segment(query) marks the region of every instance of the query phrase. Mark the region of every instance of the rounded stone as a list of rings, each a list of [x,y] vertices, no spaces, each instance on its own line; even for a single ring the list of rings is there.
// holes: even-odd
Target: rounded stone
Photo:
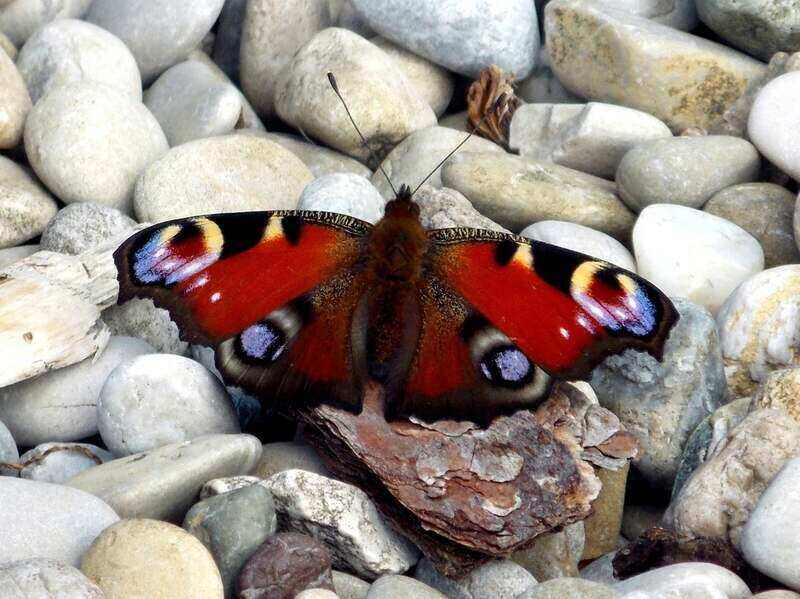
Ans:
[[[681,597],[687,599],[721,597],[728,599],[749,599],[752,595],[746,584],[733,572],[712,563],[686,562],[654,569],[617,583],[612,588],[623,596]]]
[[[20,457],[16,443],[8,428],[0,420],[0,463],[13,464],[17,464]],[[6,472],[0,465],[0,476],[12,474],[7,472]],[[13,475],[17,475],[15,470]]]
[[[5,34],[0,31],[0,50],[6,53],[11,60],[15,62],[17,54],[17,49],[11,41]]]
[[[345,99],[354,118],[378,160],[382,159],[391,148],[415,130],[434,125],[436,120],[435,114],[390,57],[375,45],[348,30],[330,27],[318,33],[300,50],[281,72],[276,83],[275,107],[279,116],[288,123],[334,148],[368,163],[373,162],[370,152],[365,148],[339,100],[329,84],[327,73],[332,72],[336,77],[339,89]]]
[[[49,189],[65,203],[92,201],[111,206],[130,214],[134,185],[139,174],[152,162],[164,154],[168,148],[166,139],[157,121],[143,105],[130,99],[114,89],[98,83],[85,82],[65,85],[54,89],[37,103],[29,115],[25,129],[25,150],[34,171]]]
[[[171,354],[148,354],[124,361],[112,371],[101,390],[97,406],[98,429],[105,444],[115,456],[125,456],[215,433],[239,433],[239,427],[235,412],[223,385],[212,373],[194,360]]]
[[[298,210],[324,211],[345,214],[373,224],[383,217],[385,201],[376,188],[366,178],[350,173],[338,173],[320,176],[306,186],[301,195],[297,205]]]
[[[315,473],[324,476],[331,475],[319,456],[311,446],[296,442],[274,442],[264,444],[260,460],[253,474],[263,479],[267,479],[276,474],[283,471],[297,469]]]
[[[542,534],[536,537],[535,542],[528,548],[514,552],[509,558],[522,566],[539,581],[578,575],[578,565],[582,560],[586,539],[584,521],[578,521],[559,531]]]
[[[20,48],[30,36],[44,24],[60,19],[79,18],[83,15],[93,0],[62,0],[55,2],[48,0],[3,0],[0,4],[0,31],[6,34],[14,45]]]
[[[22,469],[19,474],[20,478],[60,484],[82,471],[113,459],[113,455],[107,451],[91,444],[77,443],[43,443],[24,453],[19,459]]]
[[[722,218],[688,207],[671,204],[653,204],[644,209],[640,215],[633,232],[633,246],[639,274],[656,285],[669,296],[685,297],[715,313],[738,285],[764,268],[764,253],[758,241],[740,227]]]
[[[581,225],[564,221],[546,220],[528,226],[520,232],[521,236],[559,246],[595,257],[636,273],[636,267],[632,254],[618,241],[609,235]]]
[[[0,52],[0,149],[8,149],[16,147],[22,138],[26,118],[31,109],[32,102],[22,76],[12,60],[5,52]]]
[[[188,60],[170,67],[154,82],[144,95],[144,103],[160,124],[170,146],[176,146],[191,140],[227,134],[235,129],[242,113],[242,103],[239,91],[229,82],[220,80],[205,64],[195,60]]]
[[[81,557],[100,533],[119,519],[113,509],[100,499],[88,493],[59,485],[4,476],[0,476],[0,503],[3,507],[3,516],[0,520],[0,564],[31,558],[48,558],[77,567]]]
[[[133,232],[136,222],[121,211],[109,206],[92,202],[83,202],[69,205],[59,211],[48,224],[41,237],[40,249],[74,255],[87,251],[111,239],[120,237],[127,232]]]
[[[280,209],[294,209],[303,189],[313,178],[307,167],[293,154],[279,145],[260,137],[233,134],[217,137],[195,140],[174,148],[147,168],[137,182],[134,200],[135,213],[140,222],[157,222],[199,214]]]
[[[621,529],[625,496],[629,470],[629,461],[624,466],[616,470],[600,468],[595,472],[603,485],[599,496],[592,504],[593,513],[584,521],[585,533],[585,541],[582,559],[593,559],[617,548],[618,541]]]
[[[246,8],[248,0],[228,0],[224,4],[218,20],[213,50],[213,60],[225,73],[232,81],[239,82],[241,36]]]
[[[446,599],[446,596],[429,586],[413,578],[401,575],[385,575],[376,580],[370,587],[365,599],[404,599],[412,597],[416,599]]]
[[[20,50],[17,60],[17,66],[26,83],[34,104],[50,90],[61,85],[86,81],[108,85],[135,101],[142,101],[142,82],[134,57],[122,41],[111,33],[93,24],[73,19],[63,19],[49,23],[36,31]]]
[[[600,0],[613,8],[626,11],[630,13],[682,31],[690,31],[694,29],[698,22],[695,0],[669,0],[665,2],[658,0]]]
[[[295,595],[294,599],[341,599],[335,592],[327,589],[315,588],[307,589]]]
[[[413,576],[418,580],[441,592],[447,597],[455,599],[475,599],[489,597],[496,599],[517,599],[520,595],[524,595],[537,585],[537,581],[525,568],[508,559],[496,559],[485,563],[474,569],[468,575],[458,578],[448,578],[438,572],[429,559],[423,558],[418,565]]]
[[[362,163],[346,155],[326,147],[307,142],[296,136],[279,133],[265,132],[257,133],[252,130],[240,130],[239,135],[255,135],[263,137],[280,145],[294,154],[305,163],[310,170],[314,177],[320,177],[324,175],[338,173],[352,173],[369,179],[373,172]]]
[[[212,479],[203,484],[199,494],[200,501],[208,498],[245,488],[263,481],[260,477],[248,475],[239,475],[237,476]]]
[[[142,340],[126,337],[112,337],[99,357],[86,359],[78,363],[43,374],[35,378],[0,388],[0,420],[5,423],[20,446],[33,446],[52,441],[76,441],[97,433],[97,404],[101,389],[110,372],[119,364],[129,358],[153,352],[153,348]]]
[[[800,153],[792,133],[800,124],[800,106],[793,100],[800,92],[800,72],[793,71],[784,74],[767,83],[757,94],[750,110],[747,125],[747,132],[752,142],[765,157],[794,179],[800,179]]]
[[[520,595],[517,599],[564,599],[568,598],[593,599],[617,599],[620,595],[607,585],[579,578],[564,577],[538,583],[530,592]]]
[[[622,200],[633,210],[639,211],[652,204],[675,204],[698,208],[702,207],[715,193],[730,186],[756,180],[759,174],[760,158],[754,146],[745,140],[728,136],[700,136],[696,137],[678,137],[647,142],[637,146],[625,154],[617,170],[616,179]]]
[[[7,599],[104,599],[103,591],[77,569],[55,560],[44,558],[34,558],[0,564],[0,590]]]
[[[756,238],[765,252],[765,268],[800,262],[800,256],[793,229],[793,220],[795,212],[795,196],[785,188],[771,183],[746,183],[727,188],[714,195],[704,206],[704,211],[718,216],[736,224]]]
[[[136,337],[148,343],[159,353],[169,353],[179,355],[186,355],[188,351],[188,344],[180,339],[180,333],[178,327],[171,319],[168,310],[156,307],[151,299],[143,298],[134,298],[121,305],[113,305],[102,312],[102,318],[113,335]]]
[[[0,249],[0,269],[5,269],[6,267],[18,262],[39,251],[39,245],[22,245],[3,249]]]
[[[446,68],[474,79],[481,70],[494,64],[521,79],[527,77],[534,65],[539,46],[539,30],[535,4],[524,0],[464,0],[458,4],[458,10],[446,3],[431,3],[424,0],[351,0],[358,12],[374,30],[397,44]]]
[[[199,540],[175,525],[160,521],[144,519],[121,520],[105,530],[95,541],[83,557],[80,570],[102,589],[105,599],[128,599],[132,597],[168,597],[172,599],[224,599],[223,587],[219,572],[210,553]]]
[[[94,0],[84,19],[109,31],[120,38],[131,51],[137,62],[143,81],[148,82],[172,65],[186,58],[190,51],[196,48],[214,24],[224,4],[224,0],[178,0],[166,3],[161,0]]]
[[[23,168],[4,156],[0,156],[0,248],[11,248],[27,241],[41,234],[51,219],[55,216],[58,209],[55,201],[39,183]]]
[[[420,206],[420,220],[424,228],[430,230],[443,228],[464,227],[497,231],[505,233],[510,231],[478,212],[464,195],[453,189],[443,187],[438,189],[426,184],[421,187],[414,196],[414,200]]]
[[[357,577],[347,573],[336,570],[332,570],[332,575],[334,588],[336,593],[340,599],[366,599],[369,589],[371,585],[367,582]]]

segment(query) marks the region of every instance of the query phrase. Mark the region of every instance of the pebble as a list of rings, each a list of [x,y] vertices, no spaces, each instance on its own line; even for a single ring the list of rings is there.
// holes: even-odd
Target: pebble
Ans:
[[[294,56],[319,32],[334,25],[331,13],[332,4],[324,0],[308,0],[299,5],[277,0],[255,0],[246,4],[241,31],[241,38],[239,55],[240,63],[239,71],[243,90],[258,112],[267,118],[275,114],[275,100],[280,72],[291,62]],[[285,25],[291,23],[290,28]]]
[[[121,521],[105,530],[94,542],[82,559],[81,570],[102,589],[105,599],[128,599],[132,597],[168,597],[172,599],[224,599],[223,587],[219,572],[210,553],[196,538],[179,527],[169,523],[146,519],[129,519]]]
[[[0,420],[0,464],[17,464],[19,460],[19,454],[17,446],[8,428]],[[11,470],[4,468],[0,465],[0,476],[17,476],[16,470]]]
[[[297,442],[273,442],[264,444],[261,457],[254,471],[255,475],[263,479],[268,479],[280,472],[297,469],[320,475],[326,477],[330,477],[330,473],[318,455],[311,446]]]
[[[89,492],[105,500],[124,518],[149,518],[180,521],[196,498],[203,484],[210,479],[250,473],[260,457],[261,445],[254,436],[241,434],[237,435],[210,435],[117,459],[87,470],[65,482],[69,486]]]
[[[276,83],[275,108],[281,119],[332,147],[369,164],[384,157],[395,145],[414,131],[435,125],[436,117],[432,110],[393,61],[378,47],[354,33],[341,28],[328,28],[315,35],[293,58],[281,72]],[[338,98],[331,88],[326,75],[331,71],[336,77],[339,89],[360,129],[375,154],[374,160],[363,145]]]
[[[298,210],[324,211],[345,214],[374,224],[383,216],[385,201],[377,189],[364,177],[350,173],[335,173],[318,177],[306,186],[301,195],[297,205]]]
[[[74,255],[90,250],[105,242],[115,238],[121,238],[123,234],[133,232],[136,222],[121,211],[109,206],[92,202],[71,204],[60,210],[48,224],[41,236],[40,249]]]
[[[202,63],[195,60],[187,60],[171,67],[161,74],[144,95],[144,103],[161,125],[170,146],[176,146],[191,140],[222,135],[232,132],[237,127],[242,111],[242,105],[239,92],[232,84],[222,81]]]
[[[226,595],[232,597],[237,576],[247,560],[266,539],[275,534],[277,527],[277,519],[272,498],[268,490],[260,485],[252,485],[223,494],[210,497],[195,504],[187,513],[182,527],[199,539],[210,551],[219,569]]]
[[[243,24],[244,23],[247,0],[226,0],[219,16],[213,50],[213,60],[225,73],[234,82],[239,82],[240,58],[240,52]]]
[[[53,194],[66,203],[90,201],[105,204],[130,214],[135,180],[147,166],[167,151],[167,141],[158,123],[144,105],[105,85],[87,81],[59,86],[42,98],[31,111],[27,120],[24,137],[26,154],[35,172]]]
[[[351,0],[356,9],[372,29],[401,46],[446,68],[474,79],[482,69],[494,64],[520,78],[526,78],[533,67],[539,46],[539,29],[535,5],[525,0],[463,0],[456,11],[448,4],[432,4],[423,0]]]
[[[548,52],[546,47],[542,47],[538,64],[527,78],[517,82],[515,92],[518,97],[528,103],[545,103],[568,104],[581,102],[580,98],[572,93],[564,87],[552,71]]]
[[[424,228],[429,229],[464,227],[509,232],[508,230],[478,212],[464,195],[454,189],[444,188],[437,189],[427,184],[422,186],[414,196],[414,200],[420,207],[420,219]]]
[[[691,31],[698,25],[698,18],[694,0],[669,0],[665,2],[646,0],[600,0],[607,5],[662,24],[684,31]]]
[[[509,141],[510,148],[525,156],[540,160],[548,160],[560,165],[601,177],[613,179],[619,164],[627,152],[636,146],[652,140],[673,137],[670,129],[660,120],[644,112],[620,106],[595,102],[584,104],[524,104],[515,111],[511,121]]]
[[[76,568],[48,558],[34,558],[6,563],[0,566],[0,594],[7,599],[105,599],[101,589]]]
[[[633,215],[616,195],[612,184],[602,179],[564,167],[506,154],[473,153],[457,154],[442,168],[442,181],[444,186],[453,188],[464,194],[481,213],[503,226],[517,232],[529,224],[543,220],[561,220],[584,225],[621,239],[628,238],[634,222]]]
[[[448,599],[445,595],[425,584],[408,576],[398,575],[385,575],[376,580],[370,587],[365,599]]]
[[[658,568],[630,578],[616,584],[612,587],[623,597],[679,597],[683,599],[748,599],[752,596],[748,587],[735,573],[714,564],[699,562],[686,562]]]
[[[17,54],[17,49],[8,37],[0,30],[0,50],[6,53],[11,60],[15,62]]]
[[[312,537],[305,534],[281,532],[266,539],[248,559],[236,581],[237,597],[244,599],[252,597],[275,599],[293,599],[302,591],[313,588],[333,590],[333,584],[331,568],[331,558],[324,544]]]
[[[119,38],[102,28],[87,22],[73,19],[62,19],[47,24],[36,31],[20,50],[17,60],[17,66],[24,79],[34,104],[50,90],[61,85],[86,81],[104,84],[129,97],[132,101],[139,102],[142,98],[142,82],[135,59],[128,48]]]
[[[752,398],[748,409],[753,410],[767,408],[779,408],[785,411],[800,424],[800,368],[787,368],[770,373],[756,391]]]
[[[370,169],[358,161],[346,155],[322,146],[307,142],[295,136],[281,133],[266,132],[258,135],[282,146],[291,152],[306,164],[314,177],[320,177],[324,175],[339,173],[352,173],[369,179],[373,173]],[[245,130],[240,134],[255,134],[251,131]]]
[[[135,186],[134,209],[139,222],[157,222],[199,214],[261,210],[294,209],[303,189],[312,179],[311,172],[298,158],[277,144],[259,137],[231,134],[222,136],[195,140],[173,148],[144,171]]]
[[[748,279],[738,287],[721,308],[717,316],[717,322],[726,369],[726,374],[732,397],[751,395],[757,384],[765,379],[771,371],[789,367],[800,366],[800,355],[796,333],[800,325],[800,265],[788,265],[769,269]]]
[[[489,561],[473,570],[465,576],[457,579],[451,579],[444,576],[437,571],[430,560],[423,558],[418,565],[414,573],[415,578],[441,592],[450,599],[481,599],[490,597],[494,599],[515,599],[536,585],[537,581],[525,568],[508,559]]]
[[[22,260],[39,251],[39,245],[34,244],[32,245],[24,245],[1,249],[0,250],[0,269],[3,269]]]
[[[199,499],[202,500],[219,495],[248,487],[257,483],[261,483],[264,479],[257,476],[245,475],[239,475],[230,477],[218,478],[207,481],[202,487],[199,494]]]
[[[769,0],[697,0],[697,11],[702,22],[732,45],[764,61],[768,61],[775,53],[783,51],[790,52],[798,49],[798,31],[800,31],[800,15],[794,5],[777,3]]]
[[[517,551],[511,555],[510,559],[523,567],[535,577],[538,582],[564,577],[577,576],[579,563],[582,559],[586,539],[584,521],[578,521],[557,532],[552,532],[539,535],[528,549]]]
[[[769,268],[781,265],[800,262],[800,253],[796,244],[793,227],[793,219],[795,211],[795,196],[785,188],[772,183],[745,183],[727,188],[715,194],[704,206],[704,211],[726,219],[742,228],[758,240],[765,254],[765,267]]]
[[[167,310],[156,307],[151,299],[134,298],[121,305],[112,305],[102,312],[102,318],[113,335],[119,335],[135,337],[147,342],[159,353],[169,353],[179,355],[185,355],[188,351],[188,344],[180,339],[178,327],[171,319]]]
[[[633,231],[633,247],[639,274],[653,283],[671,297],[684,297],[705,307],[714,315],[738,285],[764,269],[764,252],[756,239],[740,227],[722,218],[688,207],[671,204],[652,204],[642,211]]]
[[[96,24],[116,35],[125,43],[135,58],[144,81],[149,82],[171,66],[185,59],[189,52],[197,47],[216,21],[225,0],[180,0],[166,4],[160,0],[94,0],[85,17],[87,21]]]
[[[630,208],[638,212],[651,204],[675,204],[699,209],[716,193],[730,186],[757,180],[760,168],[760,157],[753,145],[743,139],[727,136],[699,136],[695,137],[679,137],[648,142],[637,146],[625,155],[618,168],[616,178],[621,198]]]
[[[0,5],[4,7],[0,13],[0,31],[6,34],[15,46],[21,47],[30,36],[43,25],[58,19],[79,18],[84,15],[92,0],[64,0],[57,2],[53,2],[45,0],[4,0]]]
[[[2,476],[0,480],[0,503],[3,507],[3,516],[0,520],[0,564],[31,558],[50,558],[68,565],[77,566],[81,557],[100,533],[119,519],[114,510],[101,500],[85,492],[53,484]]]
[[[602,485],[601,493],[592,504],[593,513],[584,520],[585,532],[585,541],[581,559],[593,559],[616,549],[621,529],[627,482],[630,462],[626,462],[622,467],[615,470],[608,468],[597,468],[596,474]]]
[[[544,220],[525,227],[520,233],[521,236],[566,248],[601,259],[636,273],[636,265],[632,255],[628,249],[613,237],[590,228],[570,222],[551,220]]]
[[[545,34],[554,72],[567,89],[580,96],[614,104],[619,104],[647,112],[662,120],[676,133],[690,127],[709,128],[742,94],[750,83],[765,74],[766,65],[732,49],[611,7],[587,0],[552,0],[545,9]]]
[[[32,447],[43,443],[56,441],[69,442],[89,437],[97,432],[97,403],[103,383],[114,368],[126,359],[153,352],[153,348],[143,341],[133,338],[112,336],[98,359],[88,358],[76,364],[48,372],[38,377],[0,388],[0,419],[9,429],[20,446]]]
[[[606,554],[592,561],[580,570],[579,574],[582,579],[608,585],[612,585],[618,581],[614,571],[613,562],[617,552],[615,551]]]
[[[414,132],[394,147],[381,164],[396,189],[405,183],[413,190],[430,174],[427,184],[435,188],[442,187],[441,169],[433,170],[455,147],[465,139],[466,134],[446,127],[434,126]],[[466,152],[503,153],[502,148],[495,143],[474,135],[458,152]],[[386,200],[392,199],[395,195],[382,172],[376,169],[372,176],[372,182]]]
[[[58,210],[56,202],[40,184],[23,168],[4,156],[0,156],[0,248],[12,248],[40,235]]]
[[[564,599],[568,598],[581,599],[616,599],[621,596],[609,586],[599,583],[578,578],[564,577],[540,583],[527,592],[520,595],[515,599]]]
[[[389,527],[366,494],[357,487],[310,472],[294,469],[281,472],[267,479],[267,485],[272,493],[282,526],[294,531],[306,533],[324,540],[331,553],[334,566],[347,569],[368,580],[373,580],[384,574],[393,574],[405,572],[417,562],[418,553],[415,547]]]
[[[97,406],[98,429],[104,443],[115,456],[120,457],[142,452],[212,434],[239,433],[240,429],[234,409],[223,385],[216,376],[196,361],[181,356],[153,353],[122,361],[110,374],[101,389]]]
[[[23,467],[19,474],[20,478],[59,484],[84,470],[114,459],[111,453],[94,445],[82,443],[44,443],[24,453],[18,460]]]
[[[752,412],[731,432],[712,457],[700,466],[686,482],[668,509],[665,520],[680,535],[691,537],[699,536],[729,539],[735,546],[739,546],[743,528],[759,498],[783,465],[800,452],[800,426],[783,410],[762,409]]]
[[[26,118],[32,106],[31,99],[22,76],[12,59],[5,52],[0,52],[0,149],[8,149],[16,147],[22,138]]]
[[[366,599],[371,585],[367,582],[357,577],[347,573],[336,570],[332,570],[333,585],[336,593],[340,599]]]
[[[755,97],[747,121],[747,134],[763,156],[794,179],[800,179],[800,155],[791,133],[794,127],[800,125],[800,107],[792,100],[800,91],[800,72],[792,71],[778,77],[767,83]]]
[[[406,49],[380,37],[376,37],[369,39],[372,43],[385,52],[407,78],[409,82],[416,90],[417,94],[427,102],[437,117],[441,116],[450,103],[455,85],[453,76],[445,69]]]
[[[686,300],[678,298],[673,300],[681,318],[666,341],[662,363],[646,353],[632,350],[610,357],[592,373],[591,384],[602,405],[618,415],[625,428],[639,439],[643,450],[633,463],[647,481],[663,489],[670,489],[679,466],[684,445],[698,423],[726,401],[726,383],[719,341],[714,320],[706,310]]]
[[[800,594],[787,590],[773,590],[760,593],[753,595],[753,599],[800,599]]]
[[[336,593],[326,589],[314,588],[312,589],[307,589],[295,595],[294,599],[340,599]]]

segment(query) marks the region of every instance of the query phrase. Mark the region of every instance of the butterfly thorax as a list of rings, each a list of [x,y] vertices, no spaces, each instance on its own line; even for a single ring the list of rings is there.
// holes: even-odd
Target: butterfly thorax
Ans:
[[[419,206],[408,197],[399,194],[397,198],[387,203],[384,216],[370,232],[368,240],[368,265],[374,282],[388,283],[415,284],[422,276],[423,259],[428,247],[428,239],[419,219]]]

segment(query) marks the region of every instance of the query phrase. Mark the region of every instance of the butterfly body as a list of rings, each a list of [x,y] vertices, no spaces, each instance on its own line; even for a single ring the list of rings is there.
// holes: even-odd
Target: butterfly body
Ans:
[[[315,402],[332,403],[358,412],[366,384],[375,380],[385,388],[387,417],[414,416],[429,419],[470,419],[484,424],[497,415],[535,404],[546,395],[552,378],[585,378],[605,356],[633,347],[660,357],[667,334],[678,318],[670,300],[637,275],[575,252],[507,234],[470,229],[424,230],[409,190],[404,186],[376,225],[333,213],[284,211],[213,215],[158,224],[134,235],[114,253],[121,285],[120,302],[134,296],[148,297],[169,310],[186,340],[216,347],[216,363],[227,382],[250,390],[268,404],[278,406]]]

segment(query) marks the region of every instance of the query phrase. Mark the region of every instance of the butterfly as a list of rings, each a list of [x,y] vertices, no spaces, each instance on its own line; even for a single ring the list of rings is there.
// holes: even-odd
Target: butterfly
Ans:
[[[679,318],[667,296],[634,273],[573,251],[510,234],[466,228],[424,230],[409,187],[403,186],[375,225],[345,215],[310,211],[284,211],[231,213],[187,218],[156,224],[133,235],[114,252],[120,286],[119,302],[142,296],[167,309],[187,342],[214,346],[216,365],[227,383],[244,388],[269,405],[285,406],[328,403],[359,412],[366,383],[374,380],[384,387],[387,418],[464,419],[486,424],[495,416],[538,404],[546,396],[553,379],[585,379],[604,358],[630,348],[643,350],[661,360],[666,336]]]

